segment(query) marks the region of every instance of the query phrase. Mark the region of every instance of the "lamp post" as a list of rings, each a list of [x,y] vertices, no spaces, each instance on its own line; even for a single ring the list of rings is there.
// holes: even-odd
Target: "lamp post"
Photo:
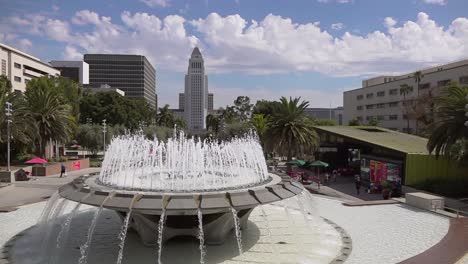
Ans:
[[[103,150],[105,153],[106,147],[106,135],[107,129],[106,120],[105,118],[102,122],[103,128]]]
[[[465,115],[467,118],[468,116],[468,104],[465,105],[465,112],[466,110]],[[468,120],[467,121],[466,120],[464,124],[467,128],[468,126]],[[468,100],[468,95],[464,98]]]
[[[10,162],[10,143],[11,137],[10,139],[11,130],[10,132],[11,128],[10,127],[12,122],[11,117],[12,119],[12,111],[13,113],[12,105],[10,102],[6,102],[5,107],[7,126],[7,170],[10,171],[11,171]]]

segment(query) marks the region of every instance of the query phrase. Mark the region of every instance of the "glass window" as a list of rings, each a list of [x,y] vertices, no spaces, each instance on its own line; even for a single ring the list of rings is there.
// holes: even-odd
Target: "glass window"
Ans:
[[[21,82],[21,77],[15,76],[14,77],[14,81],[19,82]]]
[[[378,115],[377,118],[379,120],[385,120],[385,116],[381,115]]]
[[[389,120],[397,120],[398,119],[398,115],[390,115],[389,118]]]
[[[357,106],[357,110],[362,110],[363,108],[363,106],[361,105],[359,106]]]
[[[397,95],[398,93],[398,89],[391,89],[390,91],[389,89],[389,94],[392,95]]]
[[[468,84],[468,76],[463,76],[459,78],[459,83],[462,84]]]
[[[374,105],[366,105],[366,109],[374,109]]]
[[[368,93],[367,95],[366,93],[366,98],[371,99],[369,98],[373,98],[373,93]]]
[[[390,102],[389,105],[389,107],[397,107],[399,103],[397,102]]]
[[[14,67],[18,69],[21,69],[21,64],[17,63],[14,63]]]
[[[362,100],[363,99],[363,95],[358,95],[357,98],[357,100]]]
[[[419,90],[427,89],[430,88],[430,83],[423,83],[425,84],[420,84],[419,86]]]
[[[379,109],[384,108],[385,108],[385,104],[383,103],[379,103],[381,104],[377,104],[377,108],[381,108]]]
[[[379,91],[378,93],[377,91],[377,96],[380,97],[385,96],[385,91]]]

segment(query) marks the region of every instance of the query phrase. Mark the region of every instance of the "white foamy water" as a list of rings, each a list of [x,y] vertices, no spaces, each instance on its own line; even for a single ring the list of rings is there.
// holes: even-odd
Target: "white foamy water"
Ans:
[[[262,149],[255,134],[250,134],[225,142],[201,141],[196,138],[188,138],[181,132],[164,142],[157,139],[150,140],[141,135],[126,135],[114,138],[106,151],[99,178],[99,183],[122,189],[153,191],[162,190],[176,192],[207,191],[246,187],[265,182],[269,177]]]

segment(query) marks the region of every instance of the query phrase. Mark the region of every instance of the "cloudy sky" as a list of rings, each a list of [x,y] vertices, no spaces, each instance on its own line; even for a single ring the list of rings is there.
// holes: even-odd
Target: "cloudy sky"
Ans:
[[[0,0],[0,42],[14,46],[46,61],[57,59],[81,59],[84,53],[126,53],[146,55],[157,70],[157,90],[160,105],[167,104],[177,108],[177,94],[183,90],[187,60],[194,46],[200,47],[207,66],[210,91],[215,93],[215,107],[231,104],[237,95],[246,95],[254,99],[276,99],[283,95],[300,96],[310,102],[312,107],[342,106],[342,91],[360,87],[363,78],[384,74],[397,74],[451,61],[468,58],[468,1],[464,0],[211,0],[93,0],[68,1],[47,0]]]

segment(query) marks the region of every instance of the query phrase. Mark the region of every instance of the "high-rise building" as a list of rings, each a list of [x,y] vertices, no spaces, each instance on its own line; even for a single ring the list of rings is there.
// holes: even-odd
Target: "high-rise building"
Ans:
[[[60,71],[54,68],[50,65],[42,61],[37,58],[4,44],[0,43],[0,75],[5,75],[11,82],[13,90],[24,92],[26,88],[26,84],[32,79],[38,77],[49,75],[54,76],[60,75]]]
[[[89,64],[89,83],[91,87],[99,87],[102,85],[107,85],[125,92],[125,96],[133,98],[143,98],[155,109],[157,109],[156,92],[156,73],[154,68],[145,56],[137,55],[103,54],[84,54],[84,61]]]
[[[69,79],[81,84],[89,84],[89,66],[86,62],[82,61],[62,61],[54,60],[49,63],[54,67],[54,68],[59,70],[62,76]]]
[[[179,110],[184,110],[185,104],[185,97],[184,93],[179,93]]]
[[[208,79],[205,73],[204,61],[201,53],[197,46],[195,47],[189,60],[188,70],[185,76],[185,91],[183,96],[185,101],[184,110],[184,114],[188,129],[193,133],[198,133],[204,131],[206,128],[206,118],[208,111]]]
[[[208,111],[213,111],[214,96],[213,93],[208,93]]]
[[[408,115],[408,108],[416,99],[430,96],[437,97],[441,92],[443,87],[451,81],[457,82],[461,85],[468,85],[468,60],[461,61],[420,70],[421,77],[418,88],[414,77],[414,73],[409,73],[398,76],[380,76],[362,81],[362,88],[357,89],[344,92],[344,123],[347,124],[351,119],[356,119],[364,123],[374,118],[378,120],[378,125],[390,129],[405,132],[414,133],[417,127],[421,128],[424,124],[415,120]],[[402,84],[411,87],[404,93],[400,91]]]

